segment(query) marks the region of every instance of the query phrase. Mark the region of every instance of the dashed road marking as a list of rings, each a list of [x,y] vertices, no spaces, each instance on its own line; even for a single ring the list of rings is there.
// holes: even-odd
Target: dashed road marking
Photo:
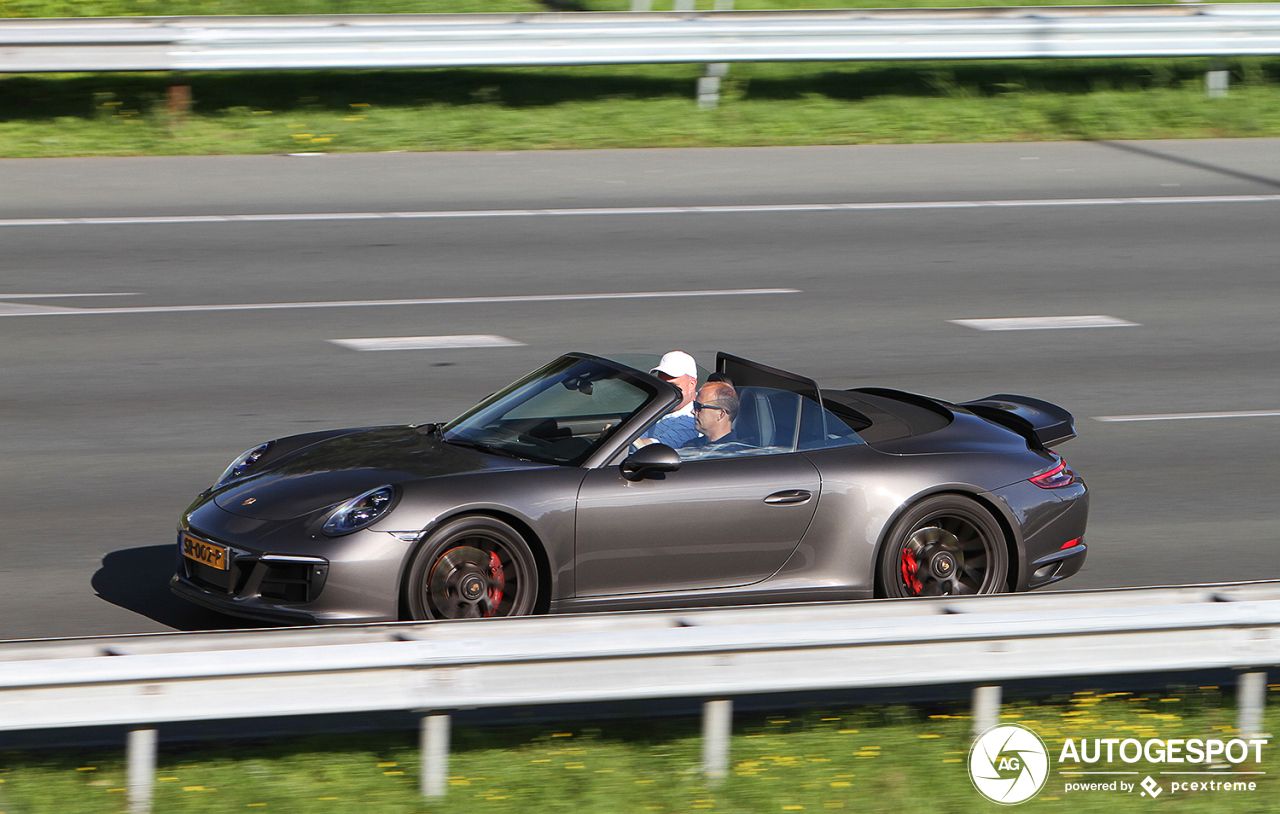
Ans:
[[[982,331],[1004,331],[1045,330],[1139,326],[1139,323],[1105,315],[1087,315],[1079,316],[991,318],[948,320],[952,323]]]
[[[1209,419],[1251,418],[1268,417],[1280,417],[1280,410],[1254,410],[1246,411],[1199,412],[1183,413],[1150,414],[1099,416],[1092,417],[1097,421],[1104,422],[1134,422]]]
[[[420,336],[338,339],[328,340],[334,344],[356,351],[375,351],[443,349],[503,347],[522,346],[526,344],[498,335],[443,335],[439,336]]]

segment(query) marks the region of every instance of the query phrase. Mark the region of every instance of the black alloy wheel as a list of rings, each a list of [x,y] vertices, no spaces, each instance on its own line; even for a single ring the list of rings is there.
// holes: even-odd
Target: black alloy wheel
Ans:
[[[940,495],[925,499],[908,510],[895,524],[882,551],[878,579],[882,595],[891,598],[933,596],[992,594],[1007,591],[1009,554],[1004,535],[992,515],[973,500],[957,495]]]
[[[449,521],[430,535],[422,544],[410,568],[406,585],[406,603],[410,618],[417,620],[475,618],[528,615],[534,611],[538,587],[537,567],[531,550],[521,535],[507,523],[492,517],[470,516]]]

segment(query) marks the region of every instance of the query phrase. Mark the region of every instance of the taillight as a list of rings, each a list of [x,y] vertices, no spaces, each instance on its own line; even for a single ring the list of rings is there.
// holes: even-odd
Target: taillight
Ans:
[[[1066,465],[1065,460],[1059,459],[1059,463],[1051,469],[1030,478],[1030,482],[1044,489],[1058,488],[1070,485],[1076,482],[1076,474]]]

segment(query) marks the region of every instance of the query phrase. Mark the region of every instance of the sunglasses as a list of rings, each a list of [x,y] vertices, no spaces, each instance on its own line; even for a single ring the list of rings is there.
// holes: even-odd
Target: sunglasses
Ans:
[[[692,403],[693,411],[698,412],[707,409],[716,409],[727,413],[727,409],[715,405],[705,404],[695,401]]]

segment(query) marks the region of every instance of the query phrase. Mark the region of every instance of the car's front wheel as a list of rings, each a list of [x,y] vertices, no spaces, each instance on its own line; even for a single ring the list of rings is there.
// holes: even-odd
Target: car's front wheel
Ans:
[[[537,565],[528,544],[514,528],[499,519],[485,516],[468,516],[449,521],[432,533],[421,545],[409,569],[405,596],[408,615],[414,620],[473,618],[526,615],[534,611],[538,589]]]
[[[999,593],[1006,590],[1009,556],[1003,532],[991,514],[972,500],[958,495],[940,495],[925,499],[908,510],[895,524],[882,550],[879,566],[879,584],[883,595],[891,598]]]

